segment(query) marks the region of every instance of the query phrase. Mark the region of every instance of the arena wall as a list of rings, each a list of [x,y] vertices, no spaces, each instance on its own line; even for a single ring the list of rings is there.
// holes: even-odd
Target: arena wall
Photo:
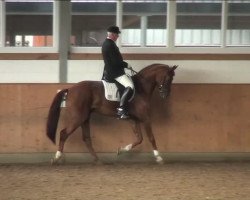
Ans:
[[[178,65],[171,95],[167,100],[161,100],[156,90],[152,99],[152,123],[157,143],[161,152],[192,152],[196,153],[239,152],[250,152],[250,137],[249,133],[250,125],[249,115],[250,111],[249,101],[250,97],[250,60],[249,54],[202,54],[198,55],[186,54],[124,54],[124,57],[133,67],[137,71],[153,63],[164,63],[170,65]],[[103,65],[101,55],[92,53],[88,54],[75,53],[69,55],[67,72],[68,83],[59,83],[59,62],[57,54],[0,54],[0,70],[1,74],[0,83],[0,103],[0,153],[33,153],[54,152],[58,148],[46,137],[45,126],[49,107],[57,90],[71,86],[75,83],[84,80],[101,80]],[[93,143],[97,151],[103,153],[116,152],[117,147],[129,144],[135,137],[128,122],[96,115],[92,115],[91,128]],[[86,148],[81,139],[81,131],[77,130],[69,139],[65,147],[65,152],[86,152]],[[150,152],[152,148],[144,134],[144,143],[136,148],[135,152]],[[58,130],[63,127],[64,121],[64,108],[63,108]]]
[[[249,103],[250,95],[250,84],[193,84],[175,83],[170,97],[166,100],[162,100],[156,91],[152,99],[152,123],[157,143],[161,152],[250,152],[250,117],[249,119],[250,107]],[[25,83],[21,84],[0,84],[1,97],[0,118],[0,153],[31,153],[52,152],[56,151],[56,146],[46,137],[45,128],[48,109],[52,100],[58,89],[71,86],[73,84],[38,84]],[[91,122],[91,127],[93,142],[97,152],[115,152],[118,146],[126,145],[132,141],[134,137],[129,123],[125,121],[120,121],[116,119],[93,115]],[[78,129],[75,134],[71,136],[65,147],[65,152],[86,152],[85,146],[81,140],[81,133]],[[137,147],[135,151],[140,152],[147,152],[151,151],[151,147],[145,135],[143,144]],[[64,120],[64,109],[63,107],[59,127],[60,130],[63,126]]]

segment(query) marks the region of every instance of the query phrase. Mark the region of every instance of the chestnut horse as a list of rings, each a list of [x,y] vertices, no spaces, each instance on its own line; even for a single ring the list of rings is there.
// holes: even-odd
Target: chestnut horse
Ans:
[[[60,92],[56,94],[50,108],[47,121],[47,135],[51,141],[55,143],[57,126],[60,114],[60,106],[62,101],[66,96],[66,102],[67,104],[65,112],[66,118],[65,127],[60,132],[59,145],[58,150],[52,160],[52,163],[56,163],[62,158],[65,141],[78,127],[82,127],[82,137],[89,151],[94,158],[95,161],[98,161],[98,157],[93,149],[90,134],[90,129],[89,125],[90,117],[93,112],[109,116],[116,117],[116,109],[120,103],[106,100],[104,94],[104,87],[102,81],[83,81],[76,84],[70,88],[61,90]],[[143,139],[141,129],[141,125],[144,126],[147,136],[153,147],[153,153],[158,163],[162,163],[163,160],[158,151],[151,126],[150,113],[150,100],[154,90],[157,87],[162,98],[166,98],[169,94],[171,90],[171,86],[177,65],[172,67],[162,64],[153,64],[146,67],[133,76],[132,77],[135,87],[136,93],[133,99],[128,105],[130,118],[134,125],[133,131],[136,136],[136,140],[127,146],[118,148],[118,154],[129,151],[136,146],[141,143]]]

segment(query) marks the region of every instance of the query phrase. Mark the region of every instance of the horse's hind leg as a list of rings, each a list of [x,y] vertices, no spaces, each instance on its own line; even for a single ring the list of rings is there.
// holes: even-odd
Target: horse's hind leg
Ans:
[[[83,140],[85,143],[90,153],[94,158],[94,160],[96,163],[99,159],[93,148],[91,139],[90,134],[90,129],[89,120],[87,120],[81,125],[82,129],[82,136]]]
[[[58,151],[56,153],[54,157],[51,161],[51,164],[58,163],[58,161],[60,161],[63,157],[63,153],[64,145],[67,139],[79,126],[80,125],[74,124],[73,126],[65,128],[66,129],[61,130],[60,134],[59,143]]]
[[[153,153],[156,159],[156,162],[162,164],[163,162],[163,160],[159,153],[155,140],[152,129],[151,124],[150,122],[144,122],[144,127],[148,138],[152,145],[153,149]]]
[[[134,121],[134,124],[133,131],[136,136],[136,138],[135,142],[132,143],[124,147],[122,147],[118,148],[118,152],[117,153],[118,155],[123,152],[127,152],[129,151],[136,146],[142,143],[143,139],[142,133],[141,130],[140,123],[138,121]]]

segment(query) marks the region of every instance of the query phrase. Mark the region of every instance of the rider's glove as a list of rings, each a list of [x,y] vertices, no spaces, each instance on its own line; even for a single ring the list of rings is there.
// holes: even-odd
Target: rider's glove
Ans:
[[[133,69],[131,65],[129,63],[127,67],[127,68],[131,70]]]

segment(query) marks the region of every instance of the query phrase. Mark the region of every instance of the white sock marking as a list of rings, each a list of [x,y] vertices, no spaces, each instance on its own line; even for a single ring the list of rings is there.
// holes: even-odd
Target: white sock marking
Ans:
[[[59,151],[57,151],[55,155],[55,159],[59,159],[61,157],[62,153]]]
[[[126,152],[131,150],[132,148],[132,144],[130,144],[124,147],[122,147],[120,148],[121,152]]]
[[[153,150],[153,153],[155,157],[159,156],[159,154],[158,150]]]

